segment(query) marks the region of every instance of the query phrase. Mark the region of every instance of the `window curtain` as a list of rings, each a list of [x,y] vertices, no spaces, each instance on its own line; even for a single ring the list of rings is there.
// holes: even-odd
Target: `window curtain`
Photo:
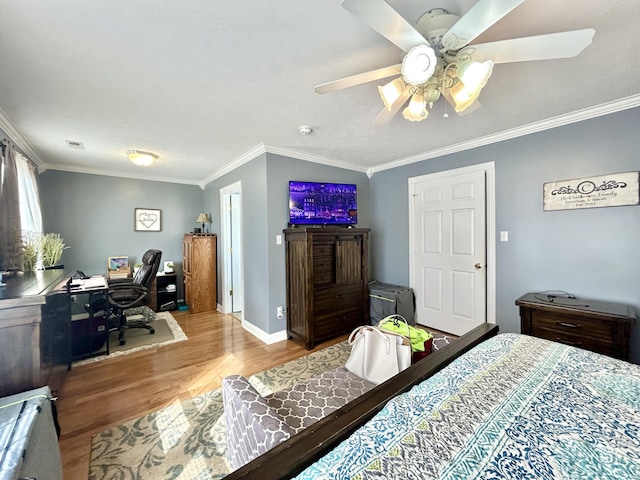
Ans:
[[[42,219],[38,188],[35,169],[37,168],[24,156],[17,151],[15,156],[18,184],[20,221],[22,231],[43,232]]]
[[[2,162],[0,166],[0,270],[22,269],[21,254],[21,227],[18,186],[18,176],[17,172],[15,150],[10,143],[4,142],[2,150]]]

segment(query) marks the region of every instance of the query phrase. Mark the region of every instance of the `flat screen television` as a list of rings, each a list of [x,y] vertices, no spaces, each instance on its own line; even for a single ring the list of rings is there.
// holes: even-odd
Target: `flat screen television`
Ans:
[[[343,225],[347,226],[357,224],[357,189],[355,184],[327,183],[296,181],[289,181],[289,199],[290,225]]]

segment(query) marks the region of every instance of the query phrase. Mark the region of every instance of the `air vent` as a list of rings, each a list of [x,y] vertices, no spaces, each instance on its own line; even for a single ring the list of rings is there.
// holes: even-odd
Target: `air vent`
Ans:
[[[84,150],[84,145],[82,142],[78,141],[65,140],[66,144],[67,144],[68,148],[83,150]]]

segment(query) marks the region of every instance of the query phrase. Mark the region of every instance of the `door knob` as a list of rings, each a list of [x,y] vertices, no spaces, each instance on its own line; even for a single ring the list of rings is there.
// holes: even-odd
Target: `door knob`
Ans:
[[[479,263],[477,263],[473,266],[477,269],[481,269],[482,267],[483,266]]]

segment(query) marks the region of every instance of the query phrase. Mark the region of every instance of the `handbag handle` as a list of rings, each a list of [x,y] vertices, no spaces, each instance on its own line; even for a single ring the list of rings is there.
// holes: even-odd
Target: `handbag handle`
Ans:
[[[391,339],[389,334],[400,335],[393,332],[384,332],[380,329],[376,327],[372,326],[362,326],[353,330],[350,335],[348,339],[349,345],[353,345],[358,339],[358,334],[365,330],[372,331],[381,336],[385,339],[386,343],[386,353],[389,354],[390,352]]]
[[[407,321],[403,316],[397,314],[393,314],[388,316],[384,318],[378,323],[378,328],[388,321],[394,322],[397,326],[401,320],[404,324],[407,332],[406,336],[409,338],[410,343],[412,343],[411,334],[411,330]]]

